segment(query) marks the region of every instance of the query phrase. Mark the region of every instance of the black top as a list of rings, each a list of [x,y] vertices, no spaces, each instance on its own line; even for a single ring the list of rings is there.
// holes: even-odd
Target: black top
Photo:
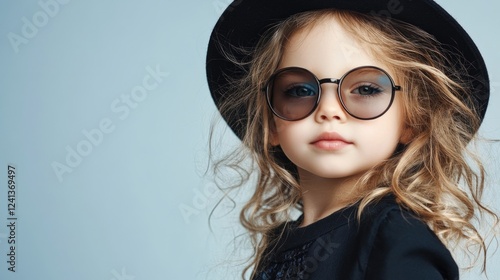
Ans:
[[[458,268],[449,251],[426,224],[406,210],[401,208],[392,197],[386,197],[378,202],[366,207],[359,223],[356,215],[358,205],[354,205],[338,211],[325,218],[305,227],[299,228],[300,220],[286,224],[283,236],[269,246],[268,257],[263,260],[262,265],[254,280],[326,279],[355,280],[361,279],[378,280],[386,280],[399,279],[410,280],[459,279]],[[275,232],[281,232],[281,228]]]

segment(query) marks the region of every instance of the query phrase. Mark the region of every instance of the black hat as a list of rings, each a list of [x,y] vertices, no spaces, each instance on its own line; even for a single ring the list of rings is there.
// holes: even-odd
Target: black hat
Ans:
[[[434,36],[443,46],[447,50],[461,57],[467,68],[467,72],[464,77],[473,77],[472,93],[479,109],[478,111],[481,121],[484,117],[489,99],[489,79],[485,63],[479,51],[471,38],[455,19],[436,3],[431,0],[237,0],[232,2],[222,14],[215,26],[209,41],[206,65],[208,83],[213,99],[218,108],[224,98],[224,90],[231,80],[240,78],[244,73],[231,61],[223,53],[219,45],[222,39],[224,44],[227,44],[245,49],[252,49],[269,27],[297,13],[325,9],[335,9],[352,11],[399,20],[416,26]],[[233,113],[231,118],[224,116],[226,121],[238,137],[242,138],[245,132],[243,120],[247,118],[245,108],[241,108]],[[242,54],[235,54],[237,60],[243,61],[246,57]]]

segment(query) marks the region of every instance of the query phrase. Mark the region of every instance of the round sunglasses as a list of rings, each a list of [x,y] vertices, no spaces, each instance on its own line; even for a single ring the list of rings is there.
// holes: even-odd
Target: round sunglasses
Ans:
[[[269,107],[276,116],[284,120],[293,121],[304,119],[315,111],[320,101],[321,95],[321,84],[326,83],[334,83],[338,85],[337,90],[338,97],[342,106],[347,113],[356,119],[369,120],[377,118],[383,115],[389,109],[392,104],[394,99],[395,91],[401,90],[400,86],[395,85],[393,80],[387,72],[375,66],[361,66],[353,69],[344,74],[340,79],[328,78],[319,79],[310,71],[306,69],[298,67],[289,67],[281,69],[276,72],[271,76],[264,89]]]

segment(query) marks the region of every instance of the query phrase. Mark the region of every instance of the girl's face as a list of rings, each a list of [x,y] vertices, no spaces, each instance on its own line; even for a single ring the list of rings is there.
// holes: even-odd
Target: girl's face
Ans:
[[[274,116],[275,127],[271,137],[271,144],[280,145],[285,154],[297,167],[301,181],[305,178],[312,178],[345,179],[356,178],[372,167],[390,157],[394,152],[402,134],[404,121],[399,95],[403,91],[397,91],[392,106],[384,115],[372,120],[359,120],[347,114],[339,102],[337,92],[337,84],[328,83],[322,85],[322,93],[320,103],[313,113],[304,119],[297,121],[286,121]],[[376,66],[387,71],[391,77],[395,77],[394,73],[388,71],[389,67],[378,61],[383,59],[373,57],[354,39],[347,33],[336,19],[332,18],[318,23],[310,29],[300,31],[293,35],[285,46],[284,53],[278,69],[289,67],[301,67],[307,69],[316,75],[319,79],[328,78],[338,79],[348,71],[358,66]],[[399,84],[397,78],[394,83]]]

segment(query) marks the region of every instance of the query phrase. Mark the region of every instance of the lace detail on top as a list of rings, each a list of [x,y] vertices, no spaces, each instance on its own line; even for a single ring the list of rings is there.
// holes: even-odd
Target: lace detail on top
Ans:
[[[292,280],[305,279],[306,269],[306,259],[309,248],[313,242],[309,242],[301,246],[281,253],[274,257],[272,261],[268,262],[266,266],[264,271],[259,272],[254,280]]]

